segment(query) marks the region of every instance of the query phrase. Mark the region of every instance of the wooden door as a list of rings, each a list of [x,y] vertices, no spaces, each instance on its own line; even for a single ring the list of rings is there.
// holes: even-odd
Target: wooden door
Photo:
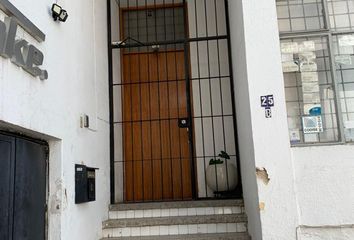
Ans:
[[[125,202],[131,202],[173,200],[184,200],[192,198],[190,149],[187,128],[179,128],[179,119],[188,117],[184,59],[184,50],[179,51],[165,51],[146,53],[122,53],[123,79],[122,93],[123,113],[124,177]]]

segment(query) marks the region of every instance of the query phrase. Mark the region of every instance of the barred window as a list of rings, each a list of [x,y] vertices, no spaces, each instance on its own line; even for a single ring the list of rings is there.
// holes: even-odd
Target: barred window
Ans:
[[[282,63],[284,78],[290,140],[293,145],[334,143],[354,141],[354,17],[354,0],[276,0],[281,44]]]

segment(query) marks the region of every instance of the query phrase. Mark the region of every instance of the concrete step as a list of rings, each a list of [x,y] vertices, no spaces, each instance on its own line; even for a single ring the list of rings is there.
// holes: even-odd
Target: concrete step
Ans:
[[[121,219],[111,219],[103,222],[103,229],[115,228],[138,227],[157,226],[180,225],[205,224],[228,223],[238,223],[247,222],[247,216],[244,214],[230,214],[228,215],[213,215],[191,216],[164,217],[148,218]]]
[[[162,202],[140,203],[132,203],[124,204],[126,203],[118,204],[114,204],[110,206],[110,211],[120,211],[135,210],[158,209],[184,208],[193,208],[220,207],[225,207],[230,206],[241,207],[245,206],[243,200],[205,200],[203,201],[188,201],[166,202]]]
[[[158,236],[133,237],[128,237],[108,238],[104,238],[101,240],[251,240],[247,233],[216,233],[214,234],[200,234],[180,235]]]

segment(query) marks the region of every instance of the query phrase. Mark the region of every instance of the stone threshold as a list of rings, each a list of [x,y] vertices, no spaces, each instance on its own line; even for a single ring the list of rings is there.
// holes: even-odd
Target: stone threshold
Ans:
[[[224,200],[220,199],[218,200],[212,200],[190,201],[186,201],[164,202],[158,202],[136,203],[128,203],[116,204],[110,205],[110,211],[117,211],[138,210],[154,209],[177,208],[191,208],[210,207],[214,207],[237,206],[241,206],[241,208],[244,204],[243,200]]]

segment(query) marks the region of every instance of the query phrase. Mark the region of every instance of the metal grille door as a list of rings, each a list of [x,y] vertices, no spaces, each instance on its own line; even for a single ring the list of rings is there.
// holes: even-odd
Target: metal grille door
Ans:
[[[231,62],[229,52],[229,43],[227,12],[227,0],[164,1],[136,1],[118,0],[111,2],[110,19],[112,24],[111,29],[111,83],[112,137],[114,164],[114,185],[112,189],[115,193],[113,201],[137,202],[146,201],[179,200],[220,197],[235,197],[240,195],[240,188],[235,188],[234,183],[240,179],[237,173],[236,129]],[[207,182],[211,163],[218,162],[220,152],[226,152],[229,159],[226,159],[226,171],[227,185],[226,190],[222,188],[220,175],[216,175],[216,189],[212,189]]]

